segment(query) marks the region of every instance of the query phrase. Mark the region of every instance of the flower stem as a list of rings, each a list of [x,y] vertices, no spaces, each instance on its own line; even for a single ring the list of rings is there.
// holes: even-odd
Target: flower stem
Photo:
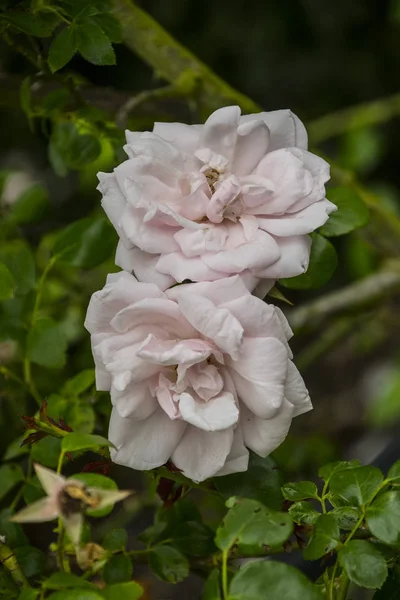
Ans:
[[[52,257],[46,266],[38,282],[37,291],[35,301],[29,325],[29,331],[33,328],[39,312],[43,291],[45,281],[49,272],[59,257],[58,255]],[[36,388],[31,371],[31,365],[29,356],[24,357],[24,380],[33,398],[34,398],[40,407],[42,403],[42,399]]]
[[[60,474],[62,470],[63,461],[64,457],[64,453],[65,454],[63,450],[61,450],[58,461],[57,468],[57,474]]]
[[[228,560],[229,550],[225,550],[222,554],[222,564],[221,569],[222,583],[223,599],[226,600],[228,599]]]

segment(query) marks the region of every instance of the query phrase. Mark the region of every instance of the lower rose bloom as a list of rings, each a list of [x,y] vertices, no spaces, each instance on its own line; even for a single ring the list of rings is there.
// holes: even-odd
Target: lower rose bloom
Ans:
[[[113,407],[110,424],[109,437],[117,449],[112,451],[112,461],[139,470],[148,470],[165,464],[169,459],[188,477],[195,481],[202,481],[212,476],[244,471],[248,468],[249,449],[264,457],[273,451],[286,437],[293,417],[310,410],[312,406],[302,378],[291,360],[292,356],[288,343],[292,333],[281,310],[251,295],[238,275],[217,281],[176,286],[163,292],[155,284],[139,282],[126,271],[109,276],[105,287],[92,295],[85,324],[91,334],[92,346],[96,367],[97,390],[110,390]]]

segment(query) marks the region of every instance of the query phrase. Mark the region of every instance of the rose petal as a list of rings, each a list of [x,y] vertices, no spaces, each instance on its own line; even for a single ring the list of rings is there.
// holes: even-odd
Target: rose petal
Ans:
[[[284,386],[287,375],[288,352],[285,346],[277,339],[272,337],[266,338],[248,338],[244,337],[239,359],[235,361],[227,356],[226,363],[240,399],[245,403],[247,407],[259,417],[265,419],[270,418],[278,412],[282,404],[284,396]]]
[[[244,115],[240,117],[240,123],[262,119],[267,126],[270,132],[270,141],[268,150],[270,152],[276,149],[293,146],[306,149],[308,143],[306,130],[303,124],[297,116],[291,110],[286,109],[268,112],[264,112],[256,114]]]
[[[286,437],[290,427],[293,414],[293,405],[286,400],[284,400],[279,411],[271,419],[261,419],[245,409],[242,420],[243,433],[245,445],[261,457],[266,457],[280,445]]]
[[[199,332],[209,339],[214,341],[219,348],[234,358],[237,358],[241,345],[243,333],[243,329],[238,320],[226,309],[216,307],[211,301],[203,297],[196,297],[193,293],[187,292],[181,292],[178,297],[178,305],[188,322]]]
[[[293,417],[298,416],[313,409],[307,388],[305,386],[304,381],[296,367],[291,360],[289,361],[288,366],[287,378],[285,384],[285,398],[294,406]]]
[[[233,438],[233,428],[212,432],[202,430],[192,426],[188,426],[180,441],[172,454],[171,459],[175,466],[182,471],[185,476],[196,482],[200,482],[215,475],[222,468],[231,449]]]
[[[207,402],[201,401],[197,401],[188,393],[181,393],[179,400],[179,409],[183,420],[196,427],[205,431],[215,431],[224,430],[235,424],[238,420],[239,416],[239,412],[233,395],[228,392],[224,392],[217,396],[211,399]]]
[[[159,255],[150,254],[142,251],[138,248],[134,248],[128,249],[120,240],[117,246],[115,262],[118,266],[127,271],[133,271],[138,280],[142,282],[153,283],[161,290],[165,290],[175,283],[173,277],[159,272],[156,268],[157,263],[159,259]]]
[[[239,422],[235,430],[231,450],[224,465],[214,476],[221,476],[239,472],[244,472],[248,470],[249,453],[244,444],[241,422]]]
[[[210,115],[201,131],[200,135],[199,148],[209,148],[214,152],[223,156],[229,160],[232,156],[234,151],[237,134],[237,128],[239,123],[240,109],[238,106],[229,106],[217,110]]]
[[[287,278],[299,275],[307,271],[310,257],[311,243],[311,238],[308,236],[292,236],[286,237],[275,238],[280,251],[280,258],[275,263],[260,270],[256,273],[259,277],[272,279]]]
[[[263,120],[253,120],[243,122],[238,126],[237,135],[238,133],[233,161],[232,170],[235,175],[240,176],[250,174],[260,161],[262,157],[266,154],[268,148],[270,135],[269,129]]]
[[[117,450],[111,449],[110,451],[113,462],[139,470],[148,470],[161,466],[167,462],[180,440],[187,426],[184,421],[170,419],[160,407],[149,418],[143,421],[135,421],[131,419],[120,417],[115,409],[112,410],[109,431],[109,439],[116,446]]]

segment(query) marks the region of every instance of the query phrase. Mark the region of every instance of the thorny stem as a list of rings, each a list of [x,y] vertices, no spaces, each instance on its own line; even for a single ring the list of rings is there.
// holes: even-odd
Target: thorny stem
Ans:
[[[57,542],[57,560],[58,566],[61,572],[69,572],[69,565],[65,555],[64,540],[65,542],[65,530],[61,517],[58,520],[58,530],[59,530]]]

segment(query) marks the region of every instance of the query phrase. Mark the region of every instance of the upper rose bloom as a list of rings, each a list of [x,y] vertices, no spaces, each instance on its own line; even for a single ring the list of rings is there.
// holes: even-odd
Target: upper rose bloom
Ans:
[[[311,403],[302,379],[291,359],[291,354],[287,341],[293,335],[281,310],[251,295],[239,276],[209,282],[178,286],[163,292],[154,284],[138,282],[130,273],[122,272],[109,276],[105,288],[93,294],[89,306],[85,326],[92,335],[92,347],[95,360],[97,390],[110,390],[113,407],[108,438],[117,446],[110,454],[115,462],[141,470],[151,469],[165,464],[169,459],[188,477],[195,481],[201,481],[209,477],[247,470],[248,448],[264,457],[274,450],[286,436],[292,417],[312,409]]]
[[[307,234],[324,224],[330,212],[337,208],[325,198],[325,184],[329,178],[329,164],[307,150],[307,134],[301,121],[289,110],[241,116],[239,107],[232,106],[216,110],[203,125],[187,125],[179,123],[156,123],[153,132],[126,132],[127,142],[125,149],[129,159],[117,167],[112,174],[99,173],[99,189],[103,195],[103,207],[121,238],[115,262],[125,270],[134,271],[139,280],[156,283],[161,289],[166,289],[176,281],[212,281],[235,274],[242,274],[250,290],[261,278],[271,280],[299,275],[307,270],[310,251],[310,239]]]

